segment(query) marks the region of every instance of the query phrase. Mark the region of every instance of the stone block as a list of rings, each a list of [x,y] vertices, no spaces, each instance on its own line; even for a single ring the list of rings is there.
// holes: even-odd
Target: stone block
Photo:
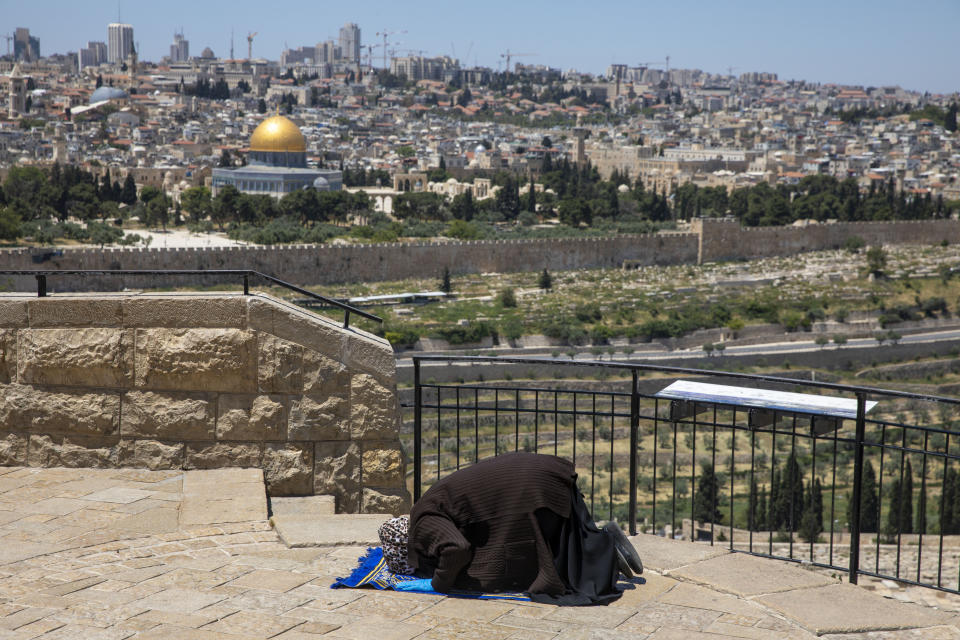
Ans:
[[[8,330],[0,329],[0,383],[8,383],[16,380],[17,370],[17,334],[16,330]]]
[[[384,384],[388,386],[395,386],[396,357],[390,344],[385,340],[355,332],[348,335],[344,344],[344,362],[351,371],[362,371],[371,374]]]
[[[411,505],[411,497],[409,491],[405,488],[373,488],[364,486],[362,494],[362,513],[377,514],[390,514],[397,516],[409,513]]]
[[[141,296],[123,300],[122,307],[124,326],[138,328],[152,327],[183,328],[206,327],[236,328],[241,329],[246,328],[246,304],[241,296],[171,296]]]
[[[0,466],[21,466],[26,464],[27,454],[28,437],[26,434],[14,433],[6,433],[0,437]]]
[[[10,384],[0,386],[0,427],[7,430],[96,436],[115,435],[119,432],[120,393],[98,393],[86,390],[70,390],[45,391],[28,385]]]
[[[91,438],[50,435],[30,435],[27,457],[27,466],[40,467],[103,468],[117,467],[119,454],[119,437]]]
[[[258,336],[258,381],[260,391],[275,393],[300,393],[302,386],[303,347],[299,345],[259,331]]]
[[[124,437],[135,437],[158,438],[168,440],[214,440],[215,404],[207,394],[163,393],[147,391],[131,391],[124,394],[121,424],[121,432]]]
[[[396,438],[399,430],[399,411],[395,389],[386,387],[369,374],[357,374],[352,377],[351,384],[350,409],[351,434],[353,439],[358,440],[366,439],[385,440]]]
[[[288,443],[286,444],[267,444],[264,449],[263,462],[264,475],[268,495],[275,496],[309,495],[313,493],[313,448],[312,443]]]
[[[283,396],[220,394],[218,401],[218,415],[216,427],[216,436],[218,440],[244,440],[248,441],[281,440],[285,439],[287,414]]]
[[[336,496],[338,513],[357,513],[360,505],[360,467],[361,463],[360,448],[356,442],[317,442],[315,446],[314,494],[327,494]]]
[[[248,301],[248,327],[253,330],[261,331],[319,352],[338,361],[342,359],[344,333],[342,328],[333,322],[318,315],[283,305],[265,298],[261,298]]]
[[[315,351],[305,350],[303,354],[303,394],[316,398],[325,398],[331,396],[347,396],[350,385],[350,374],[343,364]]]
[[[27,300],[19,299],[0,299],[0,327],[7,327],[14,328],[27,327],[29,324],[29,318],[27,308]]]
[[[154,440],[127,440],[121,442],[119,454],[119,466],[126,467],[144,468],[155,470],[179,469],[183,467],[184,459],[184,444],[175,442],[166,443]]]
[[[29,323],[32,328],[53,327],[122,327],[121,303],[119,299],[97,298],[66,298],[48,297],[33,299],[28,302]]]
[[[132,378],[133,366],[133,332],[111,328],[79,328],[75,329],[23,329],[18,332],[17,362],[20,382],[34,384],[119,388],[128,387]]]
[[[391,487],[400,487],[404,485],[405,477],[405,462],[399,443],[395,440],[391,442],[384,442],[366,441],[362,443],[362,482],[364,486]]]
[[[287,427],[288,439],[303,441],[338,440],[346,440],[350,439],[349,412],[349,404],[344,396],[330,396],[320,400],[304,396],[292,400],[289,421]]]
[[[189,469],[215,469],[227,467],[260,467],[261,463],[262,447],[261,443],[224,442],[216,443],[187,443],[184,468]]]
[[[256,388],[256,338],[254,333],[236,329],[136,329],[135,383],[138,388],[201,391],[253,392]]]

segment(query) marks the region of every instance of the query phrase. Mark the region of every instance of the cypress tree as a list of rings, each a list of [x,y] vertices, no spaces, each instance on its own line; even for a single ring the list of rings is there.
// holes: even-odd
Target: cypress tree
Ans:
[[[767,524],[768,530],[773,531],[778,530],[783,522],[783,517],[782,502],[780,498],[780,472],[779,467],[774,467],[771,484],[767,515]]]
[[[908,457],[905,467],[903,483],[900,500],[900,530],[904,533],[913,533],[913,479],[911,462]]]
[[[878,519],[879,499],[877,493],[876,475],[871,463],[868,459],[864,464],[862,475],[861,495],[860,532],[877,532]],[[851,527],[853,522],[852,494],[848,494],[847,521]]]
[[[757,520],[758,529],[762,529],[766,527],[768,522],[767,505],[767,495],[766,486],[764,485],[761,489],[758,502],[757,515]]]
[[[758,497],[759,499],[757,484],[755,479],[751,481],[748,504],[747,524],[748,530],[752,531],[757,529],[758,517]]]
[[[784,465],[783,473],[781,475],[781,484],[780,498],[783,503],[783,518],[782,523],[789,531],[797,531],[803,516],[804,504],[804,490],[801,472],[795,453],[791,453]]]
[[[927,517],[926,513],[927,505],[927,499],[925,491],[923,487],[924,482],[921,482],[921,491],[918,498],[914,528],[914,532],[923,534],[927,532]]]
[[[716,505],[719,503],[719,483],[712,464],[704,462],[698,481],[693,513],[694,519],[701,522],[708,522],[721,523],[722,515]]]
[[[529,189],[527,201],[527,210],[533,213],[537,212],[536,211],[536,194],[534,182],[532,174],[530,176]]]

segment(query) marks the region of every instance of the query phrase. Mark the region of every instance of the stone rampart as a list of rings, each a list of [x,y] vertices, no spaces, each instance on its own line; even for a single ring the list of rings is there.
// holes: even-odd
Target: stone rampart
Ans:
[[[686,264],[780,256],[842,247],[849,237],[861,237],[868,245],[953,243],[960,242],[960,220],[940,220],[814,224],[806,226],[742,228],[736,219],[694,219],[690,233],[666,233],[612,237],[453,242],[387,243],[360,245],[295,245],[198,248],[152,248],[64,249],[51,256],[49,251],[30,249],[0,250],[0,269],[188,270],[253,269],[301,285],[394,280],[413,278],[439,278],[446,267],[453,275],[473,273],[620,268],[626,260],[636,266]],[[83,277],[59,276],[47,283],[51,291],[110,291],[156,287],[223,285],[223,277],[165,276]],[[32,276],[0,278],[0,290],[35,291],[36,283]]]
[[[339,512],[404,512],[410,507],[400,446],[395,361],[388,342],[361,331],[347,328],[266,295],[121,295],[31,297],[0,295],[0,465],[174,469],[262,467],[270,496],[334,494]]]
[[[300,285],[416,278],[439,278],[445,267],[455,274],[526,271],[547,269],[554,271],[590,268],[619,268],[626,259],[645,265],[691,263],[697,260],[696,237],[690,234],[652,234],[609,238],[595,238],[425,243],[383,243],[364,245],[297,245],[175,249],[63,249],[62,253],[40,263],[34,263],[34,251],[25,249],[0,251],[0,269],[91,269],[95,270],[224,269],[254,269]],[[110,290],[156,286],[182,286],[222,284],[224,279],[189,277],[160,279],[156,276],[92,277],[79,278],[64,276],[49,281],[50,291]],[[17,291],[35,290],[36,284],[32,277],[11,278],[10,285]],[[7,282],[0,279],[0,288]]]

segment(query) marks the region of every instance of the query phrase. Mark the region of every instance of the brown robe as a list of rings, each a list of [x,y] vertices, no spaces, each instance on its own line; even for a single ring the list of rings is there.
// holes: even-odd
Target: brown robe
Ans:
[[[432,586],[436,591],[447,592],[453,589],[492,591],[514,590],[557,595],[564,592],[565,586],[556,569],[553,553],[540,528],[535,512],[544,508],[565,520],[571,515],[571,497],[576,485],[576,474],[572,463],[558,457],[528,453],[511,453],[483,460],[443,478],[431,487],[413,507],[410,517],[409,542],[409,563],[421,573],[432,577]]]

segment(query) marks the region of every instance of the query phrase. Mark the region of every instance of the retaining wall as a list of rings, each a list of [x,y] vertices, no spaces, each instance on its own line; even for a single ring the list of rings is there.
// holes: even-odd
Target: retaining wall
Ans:
[[[335,323],[265,295],[119,295],[31,297],[0,295],[0,465],[175,469],[262,467],[270,495],[333,494],[339,512],[407,512],[410,498],[404,486],[405,469],[399,443],[395,361],[389,343],[358,330],[346,330]]]

